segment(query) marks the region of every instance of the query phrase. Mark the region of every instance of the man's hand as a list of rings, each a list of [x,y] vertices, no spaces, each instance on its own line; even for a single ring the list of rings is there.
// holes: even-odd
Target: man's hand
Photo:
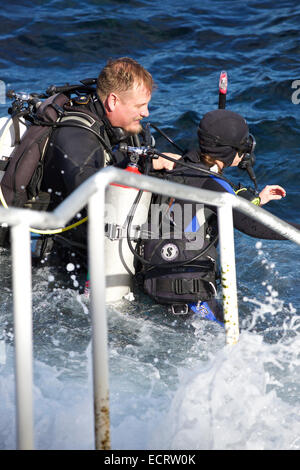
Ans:
[[[154,159],[152,162],[153,168],[155,170],[163,170],[161,169],[171,170],[175,167],[176,163],[159,156],[158,159]],[[177,154],[169,153],[165,153],[165,155],[177,160],[181,158],[181,155]]]

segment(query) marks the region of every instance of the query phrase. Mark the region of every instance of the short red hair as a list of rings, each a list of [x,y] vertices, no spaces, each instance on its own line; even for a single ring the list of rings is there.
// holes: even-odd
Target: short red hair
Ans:
[[[97,82],[97,92],[100,98],[103,100],[112,92],[122,92],[127,91],[132,88],[135,83],[139,85],[144,85],[151,93],[154,86],[154,82],[150,73],[136,61],[128,57],[124,57],[114,60],[109,60],[100,73]]]

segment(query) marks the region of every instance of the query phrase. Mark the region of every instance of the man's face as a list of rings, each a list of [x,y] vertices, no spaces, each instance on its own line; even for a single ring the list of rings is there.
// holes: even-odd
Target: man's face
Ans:
[[[128,132],[134,134],[140,132],[142,128],[140,122],[145,117],[149,117],[148,104],[151,98],[151,93],[143,84],[139,85],[135,84],[131,89],[125,92],[115,93],[111,93],[108,98],[109,102],[109,110],[107,113],[112,126],[121,127]]]

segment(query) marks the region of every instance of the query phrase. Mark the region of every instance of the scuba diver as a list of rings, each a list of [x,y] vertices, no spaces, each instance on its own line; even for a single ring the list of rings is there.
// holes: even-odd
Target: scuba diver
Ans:
[[[148,107],[154,84],[151,74],[133,59],[126,57],[108,61],[97,79],[83,80],[80,85],[52,86],[46,92],[43,103],[36,94],[29,95],[28,107],[23,110],[23,95],[11,93],[15,100],[12,113],[17,145],[8,162],[0,187],[0,198],[3,207],[14,206],[52,211],[79,186],[89,177],[109,164],[125,169],[130,160],[126,152],[122,152],[118,148],[121,142],[128,145],[148,145],[152,138],[151,134],[141,127],[141,120],[149,115]],[[86,266],[87,242],[86,208],[80,218],[72,221],[64,231],[60,231],[33,235],[33,259],[38,262],[46,257],[48,253],[68,261],[71,254],[75,251]],[[139,170],[143,173],[151,170],[172,169],[175,162],[159,157],[154,160],[139,159]],[[19,123],[24,118],[30,121],[28,129],[20,140]],[[174,154],[170,154],[175,159],[181,156]],[[3,237],[5,243],[5,233]]]
[[[126,142],[130,145],[140,145],[146,137],[140,124],[142,119],[149,116],[148,106],[151,96],[154,83],[151,74],[138,63],[130,58],[124,57],[109,61],[98,76],[96,93],[75,99],[64,106],[64,110],[79,113],[77,117],[67,115],[60,120],[64,124],[70,124],[84,114],[84,118],[90,119],[92,123],[92,128],[99,136],[78,127],[64,127],[56,129],[53,133],[45,156],[44,173],[41,188],[44,192],[51,191],[50,204],[48,210],[52,211],[56,207],[85,180],[100,169],[108,165],[113,165],[120,168],[125,168],[129,162],[128,156],[123,152],[118,150],[119,142]],[[55,237],[55,241],[64,247],[69,247],[86,257],[86,224],[82,224],[69,231]],[[161,157],[153,161],[152,169],[173,169],[174,163]],[[145,161],[140,160],[140,172],[145,173]]]
[[[268,186],[259,193],[248,188],[236,188],[223,176],[223,170],[230,166],[238,166],[246,169],[256,185],[252,164],[255,141],[245,121],[240,115],[224,109],[213,111],[204,116],[198,128],[199,148],[186,153],[173,143],[183,156],[168,153],[162,154],[155,149],[149,126],[143,129],[140,122],[149,115],[148,107],[153,87],[153,78],[142,66],[132,59],[125,57],[108,62],[97,79],[82,80],[80,85],[69,85],[49,88],[44,96],[33,94],[27,99],[28,107],[23,107],[25,97],[13,93],[12,117],[8,124],[18,130],[18,121],[25,119],[30,123],[22,138],[15,131],[15,147],[9,158],[2,161],[5,173],[0,184],[0,200],[4,207],[13,206],[52,211],[86,179],[108,164],[125,169],[134,156],[136,166],[142,172],[193,186],[220,192],[230,192],[260,205],[285,196],[285,190],[277,185]],[[115,237],[114,231],[119,232],[119,222],[108,221],[114,246],[126,238],[135,260],[136,278],[142,283],[144,290],[158,302],[172,305],[174,313],[186,313],[190,310],[207,309],[206,300],[212,305],[216,301],[217,257],[217,243],[218,233],[216,208],[186,203],[181,201],[154,195],[152,201],[146,227],[142,227],[137,245],[133,249],[129,235],[134,212],[128,203],[122,214],[126,217],[127,236],[123,237],[123,230]],[[76,259],[76,269],[87,272],[87,218],[85,208],[68,226],[44,233],[32,229],[32,246],[33,260],[53,262],[64,270],[67,263]],[[280,235],[248,217],[234,210],[234,227],[256,238],[283,239]],[[151,210],[157,206],[160,219]],[[169,236],[166,229],[165,220],[170,227]],[[117,200],[127,202],[123,196]],[[143,236],[150,233],[150,239]],[[5,228],[4,243],[7,237]]]
[[[205,206],[156,195],[151,203],[160,207],[160,220],[151,213],[149,217],[148,231],[152,235],[147,239],[141,240],[139,245],[136,266],[137,272],[136,277],[143,290],[159,303],[168,304],[174,314],[199,313],[203,316],[221,323],[223,322],[223,311],[216,299],[217,291],[216,282],[218,278],[218,256],[217,251],[218,237],[217,208],[213,206]],[[199,148],[188,152],[176,164],[176,168],[163,176],[169,180],[217,192],[227,192],[245,198],[254,204],[262,206],[272,200],[279,200],[286,196],[286,191],[280,185],[269,185],[259,192],[250,188],[236,187],[223,175],[224,168],[237,167],[246,169],[256,187],[256,179],[252,166],[254,159],[255,139],[249,132],[247,123],[241,115],[226,109],[217,109],[204,114],[198,128]],[[284,240],[285,238],[252,218],[233,209],[234,228],[252,237],[263,239]],[[299,230],[300,224],[290,223]],[[159,229],[155,229],[157,220],[159,220]]]

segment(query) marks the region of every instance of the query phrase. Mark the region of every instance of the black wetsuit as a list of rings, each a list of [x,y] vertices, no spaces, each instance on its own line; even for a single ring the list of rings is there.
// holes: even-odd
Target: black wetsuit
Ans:
[[[192,220],[186,227],[181,221],[180,217],[187,219],[183,213],[186,209],[193,219],[197,204],[191,203],[194,208],[192,213],[186,205],[189,201],[182,201],[171,198],[164,198],[156,194],[153,201],[160,205],[164,202],[169,209],[164,212],[166,220],[174,220],[174,226],[183,231],[180,239],[173,236],[171,232],[159,232],[157,237],[149,238],[141,242],[140,252],[146,262],[140,258],[138,267],[140,271],[137,275],[145,292],[159,303],[171,305],[181,312],[186,305],[191,310],[222,322],[223,318],[222,310],[216,301],[215,294],[210,287],[216,283],[218,267],[217,238],[218,233],[217,210],[215,206],[205,206],[201,216],[201,208],[199,214],[198,225],[194,222],[194,230]],[[227,192],[235,194],[233,187],[229,182],[216,173],[207,173],[208,168],[200,161],[197,150],[184,155],[183,161],[194,167],[193,169],[185,167],[178,162],[175,169],[171,172],[165,173],[162,177],[175,182],[222,193]],[[234,228],[252,237],[263,239],[284,240],[285,238],[263,224],[234,209],[233,214]],[[202,248],[192,251],[189,243],[191,232],[205,235]],[[183,210],[176,211],[180,218],[173,218],[174,211],[173,206],[176,202]],[[166,259],[165,254],[169,247],[172,258]],[[300,229],[300,224],[290,223],[296,228]],[[160,227],[169,227],[161,222]],[[199,312],[197,305],[201,301]],[[204,229],[201,233],[201,222]],[[240,193],[245,195],[245,191]],[[195,255],[200,257],[195,259]]]
[[[103,121],[104,114],[104,110],[98,99],[91,99],[86,105],[74,106],[70,109],[74,111],[79,111],[93,117],[97,122],[99,129],[101,140],[93,133],[89,130],[76,127],[71,127],[72,121],[65,126],[57,128],[53,133],[45,156],[44,174],[41,189],[51,194],[51,199],[49,210],[53,210],[57,206],[81,184],[88,178],[96,172],[103,168],[107,163],[122,167],[126,166],[128,160],[123,153],[116,150],[112,151],[112,142],[108,134],[106,126]],[[75,126],[79,121],[74,121]],[[113,155],[108,155],[111,151]],[[110,158],[110,162],[106,161]]]
[[[49,212],[54,209],[88,178],[107,165],[112,165],[122,168],[127,166],[129,159],[124,153],[117,150],[114,140],[113,129],[105,119],[105,112],[103,106],[96,97],[90,97],[87,104],[74,105],[66,110],[73,111],[78,111],[92,117],[96,122],[96,130],[101,139],[91,131],[77,127],[78,121],[74,121],[75,127],[71,127],[73,121],[68,121],[66,126],[59,127],[53,131],[45,157],[45,163],[41,190],[50,193],[50,203],[48,207]],[[57,252],[61,258],[68,262],[70,254],[78,253],[86,267],[87,243],[87,222],[78,226],[55,236],[47,238],[48,247],[54,242],[56,250],[51,249],[52,254]],[[74,219],[70,224],[76,222],[87,215],[86,209],[82,209],[79,219]],[[132,140],[139,137],[129,137],[128,145],[137,145]]]
[[[263,224],[240,212],[234,209],[233,210],[233,218],[234,228],[254,238],[278,240],[286,240],[286,238]],[[183,168],[177,170],[178,173],[183,173],[188,180],[190,184],[201,188],[218,192],[228,192],[234,194],[233,189],[228,182],[219,177],[217,173],[214,175],[201,175],[201,172],[194,171],[181,167]],[[192,163],[204,168],[209,169],[200,163],[199,165],[199,157],[197,151],[192,151],[185,155],[184,160],[189,163]],[[286,222],[296,228],[300,230],[300,224],[290,222]],[[217,213],[217,207],[210,207],[211,210]]]

